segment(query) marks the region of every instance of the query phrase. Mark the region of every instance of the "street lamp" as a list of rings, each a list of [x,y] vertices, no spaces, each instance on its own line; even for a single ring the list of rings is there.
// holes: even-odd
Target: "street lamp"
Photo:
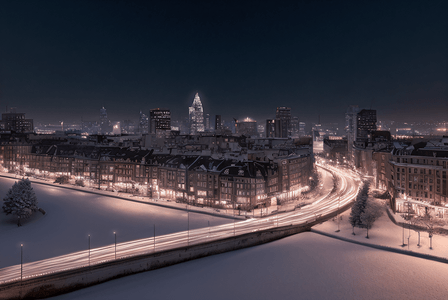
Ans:
[[[406,245],[404,241],[404,221],[402,224],[402,247],[404,247]],[[405,199],[406,201],[406,195],[404,195]],[[405,201],[404,203],[403,201],[403,207],[404,205]]]
[[[187,230],[187,246],[189,246],[189,214],[188,203],[187,205],[187,227],[188,225]]]
[[[116,232],[114,232],[115,240],[115,260],[116,258],[116,251],[117,241]]]
[[[338,209],[337,213],[338,229],[337,228],[336,232],[340,232],[340,220],[339,215],[340,199],[340,195],[338,198]]]
[[[234,238],[235,236],[235,211],[233,208],[233,223],[234,227],[233,225],[234,229]]]
[[[90,266],[90,259],[91,261],[90,256],[91,250],[90,252],[91,247],[90,240],[90,233],[88,236],[88,247],[89,253],[88,251],[88,256],[89,268]]]
[[[23,275],[23,244],[21,244],[21,281],[22,283]]]

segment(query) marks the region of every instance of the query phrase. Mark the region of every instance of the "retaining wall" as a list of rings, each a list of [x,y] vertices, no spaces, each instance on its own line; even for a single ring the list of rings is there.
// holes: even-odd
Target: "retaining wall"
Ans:
[[[0,286],[0,299],[28,299],[43,298],[58,295],[128,275],[156,269],[199,258],[244,248],[262,244],[305,231],[309,231],[315,223],[281,227],[263,231],[255,232],[222,240],[216,241],[154,253],[127,258],[83,268],[67,271],[57,273],[7,284]]]

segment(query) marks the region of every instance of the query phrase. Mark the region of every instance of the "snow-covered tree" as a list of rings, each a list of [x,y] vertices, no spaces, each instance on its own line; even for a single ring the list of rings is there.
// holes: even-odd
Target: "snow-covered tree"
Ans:
[[[382,208],[381,204],[376,201],[375,199],[369,198],[366,202],[366,204],[363,213],[361,214],[360,219],[362,223],[366,228],[367,229],[367,233],[366,238],[369,238],[368,232],[369,230],[372,226],[375,220],[379,218],[382,214]]]
[[[7,194],[2,201],[4,201],[3,210],[7,215],[12,214],[18,216],[18,226],[21,226],[21,220],[28,218],[32,215],[31,214],[39,209],[37,205],[37,198],[31,186],[31,182],[27,179],[22,179],[21,181],[15,182],[11,189],[10,188]]]
[[[356,226],[361,227],[362,225],[361,216],[364,211],[366,204],[370,183],[367,181],[365,181],[361,190],[358,194],[356,199],[352,207],[349,219],[349,221],[352,226],[353,231],[352,234],[355,235],[354,228]]]

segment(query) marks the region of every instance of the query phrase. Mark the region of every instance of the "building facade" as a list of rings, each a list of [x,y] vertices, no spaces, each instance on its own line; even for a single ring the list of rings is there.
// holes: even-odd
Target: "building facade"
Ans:
[[[20,133],[29,133],[34,131],[33,119],[26,119],[25,117],[25,113],[22,113],[11,112],[7,113],[3,113],[2,115],[2,119],[0,122],[0,129],[4,131],[8,131]]]
[[[237,120],[235,126],[236,124],[236,134],[238,135],[253,136],[257,136],[258,134],[257,122],[254,120],[250,118],[246,118],[242,120]]]
[[[155,154],[153,149],[143,150],[120,147],[65,144],[61,142],[42,141],[34,144],[25,142],[4,143],[0,145],[0,163],[4,171],[19,174],[23,176],[32,176],[52,180],[65,175],[71,183],[106,190],[138,194],[155,198],[160,197],[197,205],[232,208],[249,209],[268,206],[297,198],[303,190],[308,188],[309,180],[313,167],[310,148],[271,149],[275,156],[267,152],[251,150],[255,154],[246,156],[190,154],[197,150],[184,154]],[[237,144],[236,137],[217,136],[206,143],[220,147],[233,148],[232,144]]]

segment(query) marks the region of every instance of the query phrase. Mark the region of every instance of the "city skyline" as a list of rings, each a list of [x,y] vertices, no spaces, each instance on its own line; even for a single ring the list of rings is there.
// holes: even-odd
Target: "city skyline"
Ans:
[[[7,107],[15,107],[33,119],[45,122],[90,120],[97,117],[99,109],[104,106],[113,120],[137,119],[139,110],[148,113],[151,108],[166,107],[172,110],[173,120],[188,117],[186,110],[197,91],[200,95],[205,113],[231,118],[271,119],[277,106],[291,107],[292,114],[307,123],[317,122],[320,114],[321,122],[342,122],[346,108],[353,104],[378,110],[380,119],[402,120],[417,113],[424,119],[441,119],[448,108],[447,93],[447,40],[445,11],[447,4],[442,1],[420,2],[416,1],[372,2],[308,2],[274,5],[270,2],[213,4],[200,2],[193,4],[177,2],[173,6],[162,2],[117,1],[111,2],[94,1],[88,2],[22,1],[4,4],[1,14],[3,47],[1,52],[0,103],[2,111]]]

